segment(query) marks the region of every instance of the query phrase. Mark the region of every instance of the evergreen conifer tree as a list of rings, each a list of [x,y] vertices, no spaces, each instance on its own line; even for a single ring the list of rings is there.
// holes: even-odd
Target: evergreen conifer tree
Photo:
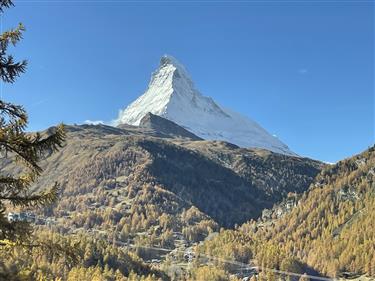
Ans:
[[[28,207],[43,206],[52,202],[56,199],[58,188],[57,184],[46,189],[40,193],[36,193],[31,190],[31,186],[42,172],[42,168],[39,164],[47,152],[50,153],[56,151],[62,146],[65,137],[63,125],[59,125],[49,132],[44,134],[38,133],[26,133],[25,130],[28,123],[28,117],[23,107],[21,106],[0,100],[0,154],[3,161],[12,162],[20,168],[21,173],[14,174],[10,174],[0,169],[0,246],[5,247],[23,243],[30,235],[32,230],[30,226],[27,222],[17,221],[8,222],[6,210],[10,206],[22,208]],[[16,61],[9,52],[9,46],[15,46],[22,38],[22,34],[26,28],[20,23],[16,28],[3,32],[0,36],[0,83],[14,83],[19,76],[26,71],[27,61]],[[11,0],[0,0],[0,14],[4,13],[5,9],[9,8],[14,5]]]

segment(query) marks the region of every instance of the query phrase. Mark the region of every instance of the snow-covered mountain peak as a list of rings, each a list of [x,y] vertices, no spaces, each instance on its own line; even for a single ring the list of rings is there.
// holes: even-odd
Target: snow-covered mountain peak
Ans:
[[[194,84],[187,70],[178,60],[173,57],[169,55],[165,55],[160,59],[160,63],[158,68],[152,75],[150,83],[149,88],[153,86],[160,86],[179,87],[194,88]],[[186,92],[186,94],[191,94],[191,92]]]
[[[170,55],[163,55],[160,60],[160,67],[164,67],[170,65],[174,66],[176,69],[183,73],[186,77],[190,79],[189,75],[186,69],[185,68],[177,59]]]
[[[118,124],[127,124],[139,126],[141,120],[146,114],[151,113],[165,118],[174,122],[202,138],[212,140],[224,140],[238,145],[242,147],[252,147],[263,148],[284,154],[295,155],[288,147],[275,137],[270,134],[256,123],[248,118],[224,108],[218,105],[212,98],[203,96],[196,88],[186,68],[172,56],[165,55],[161,58],[159,68],[151,75],[151,80],[145,93],[138,98],[121,112],[117,121]]]

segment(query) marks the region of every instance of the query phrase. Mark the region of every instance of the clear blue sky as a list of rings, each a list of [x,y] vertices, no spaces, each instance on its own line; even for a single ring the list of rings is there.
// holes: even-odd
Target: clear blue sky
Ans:
[[[3,30],[22,21],[27,29],[23,40],[13,51],[17,58],[27,58],[30,64],[27,72],[13,85],[3,87],[3,99],[25,105],[30,117],[30,130],[41,130],[59,122],[80,123],[87,119],[109,121],[116,118],[119,110],[131,102],[146,89],[151,73],[158,65],[160,57],[164,54],[171,54],[181,61],[189,70],[198,89],[205,95],[211,96],[219,103],[249,116],[287,144],[297,153],[317,159],[333,162],[361,151],[374,143],[374,3],[355,1],[345,3],[338,1],[227,2],[109,2],[31,2],[15,0],[16,6],[3,15]]]

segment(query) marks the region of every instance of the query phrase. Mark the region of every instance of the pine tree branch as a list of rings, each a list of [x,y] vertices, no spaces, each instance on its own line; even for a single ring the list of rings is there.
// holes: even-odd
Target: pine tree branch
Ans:
[[[9,8],[15,5],[13,3],[11,0],[1,0],[0,3],[0,12],[1,14],[4,10],[4,8]]]
[[[7,51],[9,44],[16,45],[22,38],[22,34],[25,30],[24,26],[20,23],[16,28],[7,31],[0,35],[0,77],[4,82],[9,83],[13,83],[17,77],[26,71],[27,61],[24,60],[19,62],[15,62],[13,56],[7,55]]]
[[[46,151],[50,151],[54,152],[61,148],[65,139],[65,132],[64,125],[61,124],[55,128],[53,133],[43,139],[39,133],[33,137],[27,136],[23,133],[17,134],[13,134],[13,132],[4,133],[0,128],[0,148],[3,147],[6,151],[14,153],[16,156],[17,161],[21,162],[34,172],[38,176],[42,171],[41,167],[37,163]]]
[[[42,194],[31,195],[17,196],[19,195],[11,196],[4,196],[0,195],[0,200],[6,200],[10,201],[12,205],[17,206],[28,207],[45,206],[53,203],[57,199],[59,188],[59,186],[56,182],[55,184],[50,190],[40,193]]]
[[[42,138],[40,134],[38,132],[36,135],[30,142],[25,144],[29,147],[32,148],[37,155],[43,155],[44,152],[48,150],[52,150],[52,152],[54,152],[61,148],[65,139],[66,135],[65,134],[65,129],[63,124],[61,124],[54,128],[54,132],[47,137],[46,138]]]
[[[0,111],[1,119],[7,119],[11,121],[15,121],[16,120],[19,125],[26,125],[28,118],[26,113],[23,107],[18,105],[13,105],[15,104],[5,102],[0,100]],[[5,115],[7,117],[2,117]],[[3,126],[0,127],[3,128]]]
[[[32,155],[29,151],[24,151],[19,147],[13,143],[4,142],[0,140],[0,147],[2,146],[8,153],[8,151],[12,152],[16,154],[16,161],[19,162],[23,163],[24,165],[35,173],[35,175],[40,175],[41,171],[42,173],[42,169],[37,163],[37,161],[39,161],[38,157],[36,155]]]
[[[18,23],[20,24],[15,28],[4,32],[0,35],[0,41],[1,51],[5,51],[7,47],[9,44],[10,43],[14,46],[23,38],[22,36],[24,31],[26,30],[23,24],[22,23]]]
[[[35,181],[35,175],[32,173],[28,174],[26,174],[18,178],[14,178],[9,176],[0,178],[0,196],[14,196],[18,195],[22,192],[26,191],[30,184]]]
[[[17,78],[23,73],[26,71],[27,62],[28,61],[24,60],[20,62],[14,62],[14,61],[12,56],[2,57],[0,55],[0,77],[4,82],[9,83],[14,83],[16,79]]]

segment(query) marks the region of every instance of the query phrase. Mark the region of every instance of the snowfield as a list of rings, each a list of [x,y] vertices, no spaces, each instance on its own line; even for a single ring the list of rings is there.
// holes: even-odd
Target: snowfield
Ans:
[[[170,120],[185,128],[203,139],[212,140],[223,140],[237,145],[241,147],[248,147],[263,148],[276,152],[289,155],[297,155],[277,138],[270,134],[254,121],[240,114],[220,106],[211,98],[202,95],[195,87],[193,82],[184,66],[171,56],[164,55],[161,59],[159,68],[153,73],[148,88],[145,93],[138,98],[121,112],[116,122],[117,124],[126,124],[138,126],[142,118],[149,112]]]

